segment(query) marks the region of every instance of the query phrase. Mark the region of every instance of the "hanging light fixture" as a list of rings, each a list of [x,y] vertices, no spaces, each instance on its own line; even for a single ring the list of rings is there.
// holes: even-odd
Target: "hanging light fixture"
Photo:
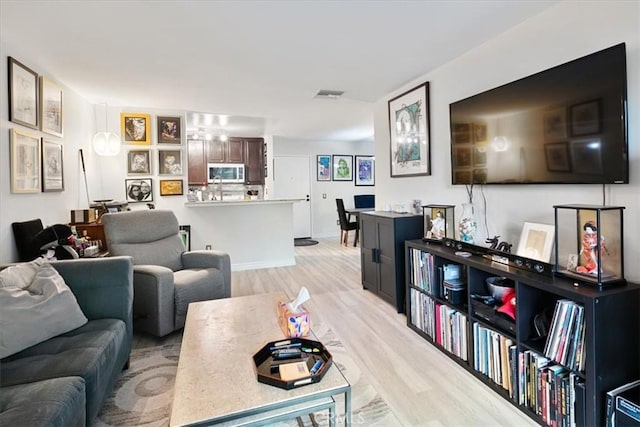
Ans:
[[[116,134],[108,131],[108,107],[107,103],[104,103],[105,107],[105,131],[96,133],[93,138],[93,148],[96,153],[101,156],[115,156],[119,154],[121,144],[120,137]]]

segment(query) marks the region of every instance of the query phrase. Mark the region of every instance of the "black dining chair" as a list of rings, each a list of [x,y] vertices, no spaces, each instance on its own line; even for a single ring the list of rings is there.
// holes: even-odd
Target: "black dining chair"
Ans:
[[[341,230],[340,241],[342,243],[346,246],[348,245],[348,235],[350,230],[355,230],[354,246],[357,246],[359,237],[359,226],[358,222],[350,222],[344,207],[343,199],[336,199],[337,208],[340,226]]]

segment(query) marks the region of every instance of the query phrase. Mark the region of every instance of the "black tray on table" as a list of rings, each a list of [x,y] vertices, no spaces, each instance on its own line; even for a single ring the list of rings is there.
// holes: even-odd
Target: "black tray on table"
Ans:
[[[257,374],[258,383],[259,382],[285,389],[291,389],[319,382],[323,377],[332,364],[332,356],[326,348],[321,342],[310,340],[303,338],[289,338],[287,339],[269,342],[262,347],[258,352],[253,355],[253,359]],[[305,362],[310,372],[318,360],[322,362],[320,368],[314,373],[309,373],[309,375],[291,380],[284,380],[280,378],[279,365],[288,363]],[[292,359],[278,360],[274,360],[273,353],[274,349],[283,349],[288,347],[291,348],[300,348],[302,357]]]

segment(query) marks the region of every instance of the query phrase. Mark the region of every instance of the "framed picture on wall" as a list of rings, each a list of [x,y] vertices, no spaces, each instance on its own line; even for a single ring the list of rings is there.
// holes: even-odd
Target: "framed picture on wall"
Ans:
[[[331,181],[332,173],[332,163],[330,155],[317,155],[317,181]]]
[[[182,150],[158,150],[159,164],[159,175],[182,175]]]
[[[430,163],[429,83],[426,82],[388,101],[390,138],[391,157],[391,177],[431,175]]]
[[[353,155],[332,155],[332,162],[333,172],[332,177],[333,181],[353,181]]]
[[[153,202],[153,195],[152,178],[145,178],[143,179],[125,179],[126,202]]]
[[[599,133],[601,129],[600,116],[600,100],[594,100],[570,106],[570,119],[571,135],[574,136],[590,135]]]
[[[157,127],[158,143],[161,144],[167,143],[168,144],[181,144],[182,140],[181,123],[181,117],[177,116],[156,116]]]
[[[39,96],[38,74],[13,58],[9,56],[8,61],[9,95],[9,121],[37,130],[39,126],[38,114]]]
[[[64,191],[63,161],[63,147],[61,143],[45,140],[43,137],[42,142],[42,192],[49,192]]]
[[[127,157],[127,173],[133,175],[137,174],[148,175],[151,173],[151,165],[150,150],[129,150]]]
[[[355,179],[355,186],[373,186],[375,183],[375,160],[374,156],[355,156],[355,161],[356,165],[355,168],[356,172]]]
[[[183,195],[183,182],[180,178],[179,180],[160,180],[160,196]]]
[[[59,137],[63,137],[63,93],[62,88],[52,81],[44,77],[40,77],[40,106],[41,130],[46,133]]]
[[[149,114],[135,113],[121,113],[121,131],[124,143],[143,145],[151,145],[151,117]]]
[[[41,192],[41,156],[40,140],[38,137],[13,129],[11,130],[11,148],[10,152],[11,160],[11,193],[37,193]]]

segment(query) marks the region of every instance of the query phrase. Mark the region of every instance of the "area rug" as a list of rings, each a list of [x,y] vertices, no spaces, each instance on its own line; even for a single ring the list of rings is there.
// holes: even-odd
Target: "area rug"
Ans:
[[[174,385],[180,348],[179,344],[166,345],[134,350],[131,356],[130,367],[117,382],[115,387],[92,426],[96,427],[135,426],[168,426],[169,422]],[[319,338],[332,354],[335,365],[339,367],[351,385],[352,423],[362,425],[399,425],[398,421],[382,398],[370,383],[358,365],[349,355],[330,329],[321,332],[315,331]],[[287,422],[277,423],[273,427],[329,426],[328,411],[318,413]],[[344,400],[341,395],[336,397],[336,421],[338,425],[344,424]]]
[[[317,240],[301,238],[298,238],[294,239],[294,246],[310,246],[315,245],[319,243]]]

